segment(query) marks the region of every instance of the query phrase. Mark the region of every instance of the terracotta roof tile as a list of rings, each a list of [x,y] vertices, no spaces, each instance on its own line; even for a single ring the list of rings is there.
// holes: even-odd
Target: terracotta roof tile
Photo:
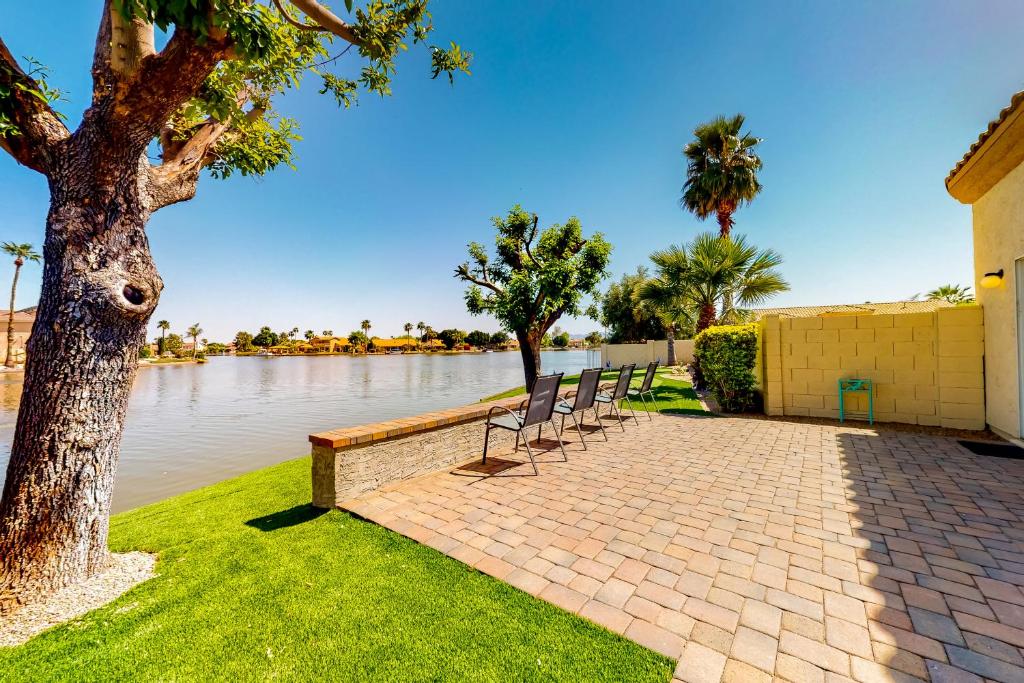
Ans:
[[[807,306],[753,309],[754,319],[759,319],[767,315],[778,315],[782,317],[813,317],[825,315],[859,315],[882,314],[917,313],[929,312],[954,305],[942,300],[924,300],[922,301],[910,301],[831,305],[827,306]]]
[[[987,127],[979,136],[977,141],[971,145],[968,151],[958,163],[954,167],[947,176],[945,180],[947,187],[960,170],[966,165],[971,158],[984,144],[1005,120],[1020,106],[1024,103],[1024,91],[1019,91],[1012,96],[1009,105],[1000,111],[996,119],[990,122]]]

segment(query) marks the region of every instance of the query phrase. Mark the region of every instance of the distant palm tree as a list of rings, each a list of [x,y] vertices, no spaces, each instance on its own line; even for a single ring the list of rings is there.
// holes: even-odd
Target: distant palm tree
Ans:
[[[333,330],[329,329],[326,329],[322,331],[322,335],[326,337],[333,337]]]
[[[405,332],[407,337],[411,337],[411,332],[414,327],[412,323],[408,322],[404,324],[403,328]]]
[[[427,327],[424,322],[421,321],[417,323],[416,328],[419,333],[420,338],[422,339],[425,331]]]
[[[196,358],[198,347],[198,336],[203,333],[203,329],[201,328],[199,323],[196,323],[187,329],[187,335],[191,337],[193,341],[193,358]]]
[[[315,332],[312,330],[306,330],[304,334],[305,339],[308,341],[312,340],[315,336]]]
[[[726,241],[711,233],[702,233],[687,245],[673,247],[652,254],[651,258],[657,269],[657,276],[642,287],[640,296],[645,300],[661,302],[661,307],[677,320],[688,316],[696,319],[694,330],[698,333],[720,321],[728,323],[742,320],[742,312],[732,307],[733,298],[741,307],[761,304],[775,294],[790,289],[776,269],[782,262],[781,256],[772,250],[761,250],[747,243],[743,236]]]
[[[165,336],[166,332],[170,330],[170,325],[169,321],[165,320],[161,320],[157,322],[157,326],[161,331],[160,341],[158,346],[161,353],[165,350]]]
[[[926,294],[927,300],[940,300],[955,304],[970,303],[975,300],[970,287],[963,287],[958,284],[946,284],[940,286]]]
[[[368,351],[370,339],[369,332],[372,326],[370,320],[366,319],[360,322],[360,327],[367,339],[367,349]]]
[[[694,129],[695,139],[685,146],[683,153],[687,160],[686,179],[680,201],[681,206],[703,220],[714,214],[717,218],[721,237],[728,237],[734,224],[732,214],[744,203],[749,203],[762,189],[756,174],[763,165],[754,149],[762,140],[740,130],[746,120],[741,113],[729,118],[721,116]]]
[[[41,255],[33,251],[33,245],[27,243],[17,244],[10,242],[4,242],[1,247],[5,253],[14,257],[15,272],[13,278],[8,316],[7,343],[7,349],[4,365],[9,368],[15,367],[15,362],[13,354],[13,347],[15,338],[14,331],[14,320],[16,291],[21,268],[27,260],[39,263]]]
[[[298,327],[293,327],[291,331],[289,333],[289,339],[292,339],[298,335],[300,331]]]

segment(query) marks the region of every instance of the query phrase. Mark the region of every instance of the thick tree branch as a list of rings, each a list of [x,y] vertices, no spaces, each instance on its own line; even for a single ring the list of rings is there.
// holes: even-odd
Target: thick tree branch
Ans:
[[[353,44],[359,44],[358,39],[350,26],[330,11],[314,0],[290,0],[293,5],[323,29]],[[289,20],[291,19],[281,7],[280,3],[275,0],[282,12]]]
[[[97,103],[103,98],[110,94],[114,78],[110,65],[111,47],[111,0],[105,0],[100,18],[94,50],[94,55],[92,68],[93,82],[93,104]]]
[[[175,203],[188,200],[194,196],[201,169],[213,162],[217,157],[213,150],[218,140],[235,128],[229,123],[209,119],[195,127],[187,140],[174,140],[174,131],[168,128],[161,134],[163,151],[163,163],[150,169],[150,190],[155,200],[153,210]],[[266,113],[262,106],[253,106],[246,114],[247,121],[256,121]]]
[[[141,153],[153,138],[159,135],[174,112],[197,93],[208,75],[213,71],[217,64],[229,54],[230,47],[226,40],[207,39],[200,45],[188,31],[178,28],[160,53],[143,58],[130,78],[120,79],[116,83],[113,106],[105,109],[100,115],[110,119],[104,127],[108,130],[116,132],[113,143],[130,145]]]
[[[129,78],[136,72],[144,59],[149,56],[155,54],[155,42],[153,25],[139,18],[127,19],[115,8],[111,7],[109,11],[110,37],[109,65],[112,72],[119,78]]]
[[[39,85],[22,70],[0,37],[0,88],[10,93],[0,103],[0,109],[17,129],[17,133],[0,137],[0,146],[21,164],[45,174],[49,172],[55,146],[69,136],[69,131],[49,104],[39,96]]]
[[[464,280],[488,289],[498,294],[504,294],[503,290],[485,276],[479,278],[470,272],[467,265],[464,264],[456,270],[457,275]]]

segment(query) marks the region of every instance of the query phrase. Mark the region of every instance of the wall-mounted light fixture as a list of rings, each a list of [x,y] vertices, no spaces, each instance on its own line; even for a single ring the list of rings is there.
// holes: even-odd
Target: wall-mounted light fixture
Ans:
[[[987,273],[982,277],[979,284],[982,288],[991,289],[1000,286],[1004,275],[1003,269],[997,270],[999,271]]]

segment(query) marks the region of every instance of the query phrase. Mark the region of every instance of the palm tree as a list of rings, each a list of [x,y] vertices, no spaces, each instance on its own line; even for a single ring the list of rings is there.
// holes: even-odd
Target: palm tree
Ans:
[[[322,336],[329,337],[333,337],[333,330],[329,329],[326,329],[322,331]]]
[[[703,220],[715,213],[719,224],[721,237],[729,237],[734,223],[732,215],[742,204],[751,202],[762,188],[756,175],[763,165],[754,149],[762,140],[740,130],[746,120],[741,113],[729,118],[721,116],[694,129],[695,139],[686,145],[683,152],[687,160],[686,179],[680,201],[681,206]]]
[[[197,344],[199,335],[203,333],[203,331],[199,323],[195,323],[187,329],[187,335],[191,337],[193,341],[193,358],[196,358],[198,348]]]
[[[776,269],[782,262],[781,256],[772,250],[761,250],[747,243],[743,235],[726,241],[711,233],[702,233],[687,245],[670,247],[650,255],[657,269],[657,277],[642,287],[640,296],[645,300],[661,302],[659,308],[676,321],[689,317],[696,318],[695,329],[698,333],[720,321],[728,323],[741,321],[744,312],[731,306],[733,298],[741,307],[761,304],[775,294],[790,289]]]
[[[8,314],[7,349],[4,365],[9,368],[15,367],[13,348],[15,338],[14,331],[14,320],[16,291],[21,268],[27,260],[39,263],[41,255],[33,251],[33,245],[27,243],[17,244],[10,242],[3,242],[2,247],[3,251],[14,258],[15,271],[12,284],[9,310]]]
[[[158,346],[161,354],[165,349],[165,336],[166,332],[170,330],[170,325],[169,321],[165,320],[160,320],[157,324],[158,329],[160,329],[161,333],[160,340]]]
[[[315,332],[312,330],[306,330],[304,334],[305,339],[308,341],[312,340],[315,336]]]
[[[421,340],[427,327],[424,322],[421,321],[417,323],[416,328],[419,333]]]
[[[637,311],[650,311],[658,316],[666,330],[667,342],[667,366],[673,366],[677,364],[674,345],[676,332],[681,323],[692,329],[694,322],[693,309],[688,299],[680,294],[676,285],[677,277],[660,271],[659,275],[644,281],[634,295],[635,304]]]
[[[925,295],[928,300],[940,300],[955,304],[970,303],[975,300],[970,287],[963,287],[958,284],[946,284],[940,286]]]
[[[408,322],[404,324],[403,328],[405,332],[407,337],[411,337],[411,332],[413,328],[414,327],[412,323]]]
[[[360,322],[360,327],[366,337],[367,341],[366,348],[368,352],[370,339],[369,332],[372,326],[370,320],[366,319]]]

